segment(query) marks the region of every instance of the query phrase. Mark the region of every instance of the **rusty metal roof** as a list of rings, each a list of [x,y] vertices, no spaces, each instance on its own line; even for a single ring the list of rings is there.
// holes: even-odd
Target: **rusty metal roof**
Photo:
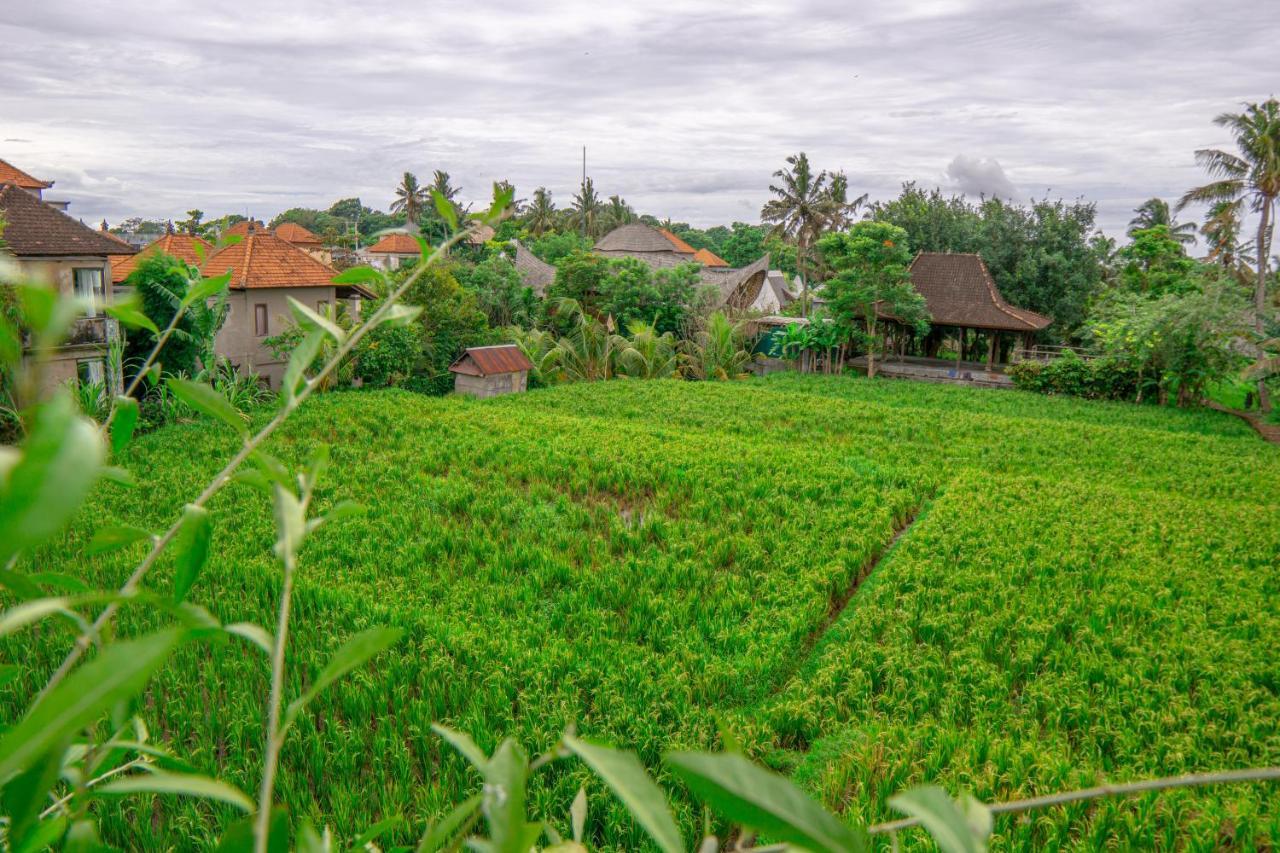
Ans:
[[[476,376],[484,376],[526,371],[532,368],[532,364],[519,347],[513,344],[468,348],[450,367],[450,372]]]

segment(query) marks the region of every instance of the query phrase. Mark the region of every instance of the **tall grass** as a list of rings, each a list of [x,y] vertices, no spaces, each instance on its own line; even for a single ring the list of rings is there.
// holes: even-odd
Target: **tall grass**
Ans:
[[[909,782],[942,780],[994,798],[1124,776],[1279,761],[1276,619],[1268,605],[1280,583],[1280,456],[1229,418],[925,386],[805,376],[750,383],[590,383],[478,403],[395,392],[339,393],[316,399],[274,438],[270,451],[292,462],[327,442],[345,481],[321,486],[313,501],[322,513],[338,494],[369,506],[368,517],[311,543],[297,590],[289,672],[293,690],[353,631],[379,624],[406,628],[406,641],[321,697],[284,748],[277,791],[284,804],[346,830],[401,812],[419,818],[442,810],[475,785],[473,773],[429,732],[433,720],[476,734],[485,750],[508,734],[541,751],[567,726],[635,748],[652,768],[662,748],[714,745],[722,718],[754,753],[789,769],[834,805],[867,803],[859,818],[887,816],[885,800]],[[248,787],[261,750],[261,697],[267,677],[264,659],[232,645],[184,649],[148,694],[149,719],[197,765]],[[1252,785],[1048,812],[1004,828],[1017,843],[1143,843],[1179,832],[1211,846],[1229,821],[1251,843],[1277,839],[1274,788]],[[142,437],[127,453],[141,487],[101,498],[66,539],[65,554],[80,554],[92,520],[147,524],[174,515],[193,485],[212,475],[234,440],[192,423]],[[220,619],[268,622],[280,581],[268,555],[274,531],[257,492],[231,488],[214,500],[216,558],[197,592]],[[191,827],[209,825],[218,806],[127,800],[104,825],[114,844],[139,850],[180,846]],[[0,650],[27,658],[32,680],[67,646],[50,628]],[[909,515],[925,511],[820,638],[851,583]],[[586,772],[555,769],[533,792],[532,808],[569,802]],[[609,805],[596,830],[599,844],[638,846],[644,839],[620,807]],[[95,557],[83,568],[94,586],[107,586],[128,569],[125,557]],[[0,710],[8,720],[30,684],[2,688]],[[692,828],[700,815],[681,799],[677,818]],[[133,611],[123,612],[120,631],[141,630]]]

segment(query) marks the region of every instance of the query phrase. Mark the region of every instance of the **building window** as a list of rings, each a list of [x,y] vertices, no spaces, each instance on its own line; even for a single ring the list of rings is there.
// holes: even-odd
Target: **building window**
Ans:
[[[102,268],[75,268],[73,272],[74,280],[74,292],[76,297],[87,301],[91,301],[94,306],[89,316],[97,316],[100,307],[104,301],[103,272]]]
[[[95,384],[105,386],[105,366],[102,359],[77,360],[77,374],[80,384]]]
[[[261,337],[268,335],[269,329],[267,307],[265,304],[255,304],[254,308],[255,318],[255,332],[256,336]]]
[[[327,317],[329,304],[328,300],[318,300],[316,304],[317,311],[322,317]]]

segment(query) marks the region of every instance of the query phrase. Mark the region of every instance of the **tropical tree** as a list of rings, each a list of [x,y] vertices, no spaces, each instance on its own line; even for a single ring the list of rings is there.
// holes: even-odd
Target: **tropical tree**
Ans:
[[[427,202],[428,196],[428,190],[420,186],[416,177],[413,173],[406,171],[403,175],[402,181],[395,191],[395,198],[390,207],[391,212],[405,215],[407,221],[416,226],[420,221],[423,209]]]
[[[625,344],[625,340],[614,332],[611,326],[584,311],[576,300],[566,298],[557,300],[555,307],[557,316],[565,318],[569,321],[569,329],[557,342],[554,362],[561,377],[573,381],[587,381],[608,380],[614,377],[617,354]]]
[[[733,322],[722,312],[717,311],[711,314],[702,326],[688,339],[683,342],[683,371],[689,378],[701,380],[728,380],[745,378],[749,375],[747,369],[752,360],[752,354],[745,348],[746,328],[744,321]]]
[[[187,210],[187,219],[176,222],[176,227],[183,233],[195,236],[201,236],[208,231],[208,224],[203,221],[205,215],[203,211],[198,209]]]
[[[847,337],[866,347],[868,376],[876,376],[876,354],[885,347],[880,314],[891,314],[902,325],[913,327],[920,335],[928,331],[928,324],[924,298],[914,289],[908,269],[912,259],[905,230],[885,222],[865,221],[855,224],[849,231],[827,235],[820,240],[819,249],[836,274],[825,285],[833,318]]]
[[[808,278],[811,273],[810,250],[834,216],[837,206],[828,187],[829,175],[825,172],[813,173],[806,154],[801,152],[786,159],[789,168],[778,170],[773,174],[777,182],[768,188],[776,197],[766,202],[761,211],[762,221],[773,224],[773,233],[788,239],[797,246],[797,257],[802,283],[802,300],[807,313],[809,304]]]
[[[603,213],[602,231],[606,233],[622,225],[629,224],[635,220],[635,211],[618,195],[613,195],[609,199]]]
[[[1135,231],[1150,229],[1159,226],[1167,227],[1169,235],[1180,244],[1189,245],[1196,242],[1196,227],[1192,222],[1179,223],[1175,221],[1174,214],[1167,202],[1159,198],[1150,198],[1133,211],[1137,214],[1129,223],[1128,235],[1132,237]]]
[[[1253,303],[1255,333],[1260,340],[1266,337],[1267,307],[1267,265],[1269,256],[1272,219],[1277,198],[1280,194],[1280,101],[1272,98],[1260,104],[1248,104],[1242,113],[1222,113],[1214,119],[1214,123],[1229,130],[1235,138],[1237,153],[1210,148],[1196,150],[1196,160],[1216,181],[1190,190],[1179,201],[1179,209],[1193,203],[1246,201],[1259,217],[1255,247],[1257,271]],[[1263,412],[1270,411],[1271,403],[1265,380],[1259,378],[1258,391]]]
[[[848,198],[849,188],[847,175],[841,171],[830,175],[830,183],[827,191],[831,205],[830,217],[825,226],[830,230],[843,230],[850,225],[858,209],[867,201],[868,197],[866,193],[852,199]]]
[[[1208,246],[1207,260],[1218,263],[1229,269],[1234,269],[1238,260],[1240,247],[1239,242],[1241,227],[1240,216],[1242,209],[1242,198],[1231,201],[1217,201],[1210,206],[1200,230]]]
[[[556,226],[558,215],[552,199],[552,194],[544,187],[538,187],[534,192],[532,199],[527,206],[524,212],[524,218],[525,226],[529,234],[536,238],[554,230]]]
[[[629,336],[621,345],[617,353],[617,372],[619,376],[640,379],[666,378],[674,375],[678,366],[678,352],[675,337],[669,332],[660,334],[653,325],[639,321],[634,321],[627,327]]]
[[[601,236],[605,211],[605,207],[594,189],[593,181],[589,177],[584,180],[580,191],[574,198],[569,212],[568,225],[591,239]]]

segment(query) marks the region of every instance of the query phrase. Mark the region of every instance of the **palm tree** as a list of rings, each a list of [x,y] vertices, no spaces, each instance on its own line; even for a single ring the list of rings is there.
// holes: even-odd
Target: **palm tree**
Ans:
[[[809,257],[811,248],[832,217],[835,206],[827,186],[828,176],[826,171],[813,175],[806,153],[802,152],[787,158],[789,169],[778,170],[773,175],[780,183],[770,185],[769,189],[777,197],[766,202],[761,211],[762,220],[773,224],[772,233],[794,242],[797,247],[797,261],[802,283],[802,300],[807,315],[810,308],[808,286]]]
[[[1239,241],[1241,224],[1240,215],[1242,208],[1242,198],[1231,201],[1220,201],[1212,204],[1200,229],[1208,245],[1207,261],[1219,263],[1228,269],[1234,269],[1240,248]]]
[[[832,206],[831,217],[826,226],[831,230],[843,230],[850,225],[857,211],[868,199],[867,192],[849,201],[848,194],[848,179],[846,174],[842,171],[830,175],[830,184],[827,192]]]
[[[425,197],[430,198],[437,194],[442,197],[453,207],[455,216],[459,221],[463,219],[467,212],[456,200],[461,191],[461,187],[453,187],[448,172],[441,170],[434,170],[432,184],[427,189]]]
[[[534,192],[532,201],[528,205],[524,213],[525,227],[532,236],[539,237],[545,233],[555,229],[557,222],[557,211],[553,202],[551,193],[544,187],[538,187]]]
[[[1134,210],[1136,216],[1130,221],[1127,234],[1131,237],[1135,231],[1147,229],[1162,225],[1168,228],[1170,237],[1179,243],[1185,245],[1193,244],[1196,240],[1195,234],[1196,228],[1193,223],[1177,223],[1168,203],[1161,198],[1151,198]]]
[[[1276,199],[1280,194],[1280,101],[1272,98],[1261,104],[1249,104],[1241,114],[1223,113],[1214,119],[1214,123],[1230,130],[1235,138],[1238,154],[1216,149],[1196,150],[1196,160],[1216,181],[1187,191],[1179,202],[1179,209],[1191,203],[1210,203],[1248,200],[1251,208],[1259,214],[1256,244],[1257,277],[1254,292],[1255,330],[1260,341],[1266,337],[1267,279],[1267,264],[1272,217]],[[1270,411],[1270,400],[1265,379],[1259,379],[1259,401],[1263,412]]]
[[[659,334],[653,325],[636,320],[628,326],[629,338],[622,339],[617,356],[617,373],[622,376],[641,379],[667,378],[675,374],[678,364],[677,344],[674,337],[670,332]]]
[[[600,237],[604,208],[602,203],[595,191],[592,178],[586,178],[579,194],[575,195],[568,219],[570,225],[579,230],[585,236],[592,238]]]
[[[416,176],[406,170],[403,176],[401,184],[395,190],[396,197],[389,208],[392,213],[403,213],[410,224],[417,225],[420,220],[422,209],[427,200],[428,190],[419,186]]]
[[[612,195],[602,215],[602,231],[608,232],[622,225],[629,224],[635,220],[634,210],[618,195]]]

